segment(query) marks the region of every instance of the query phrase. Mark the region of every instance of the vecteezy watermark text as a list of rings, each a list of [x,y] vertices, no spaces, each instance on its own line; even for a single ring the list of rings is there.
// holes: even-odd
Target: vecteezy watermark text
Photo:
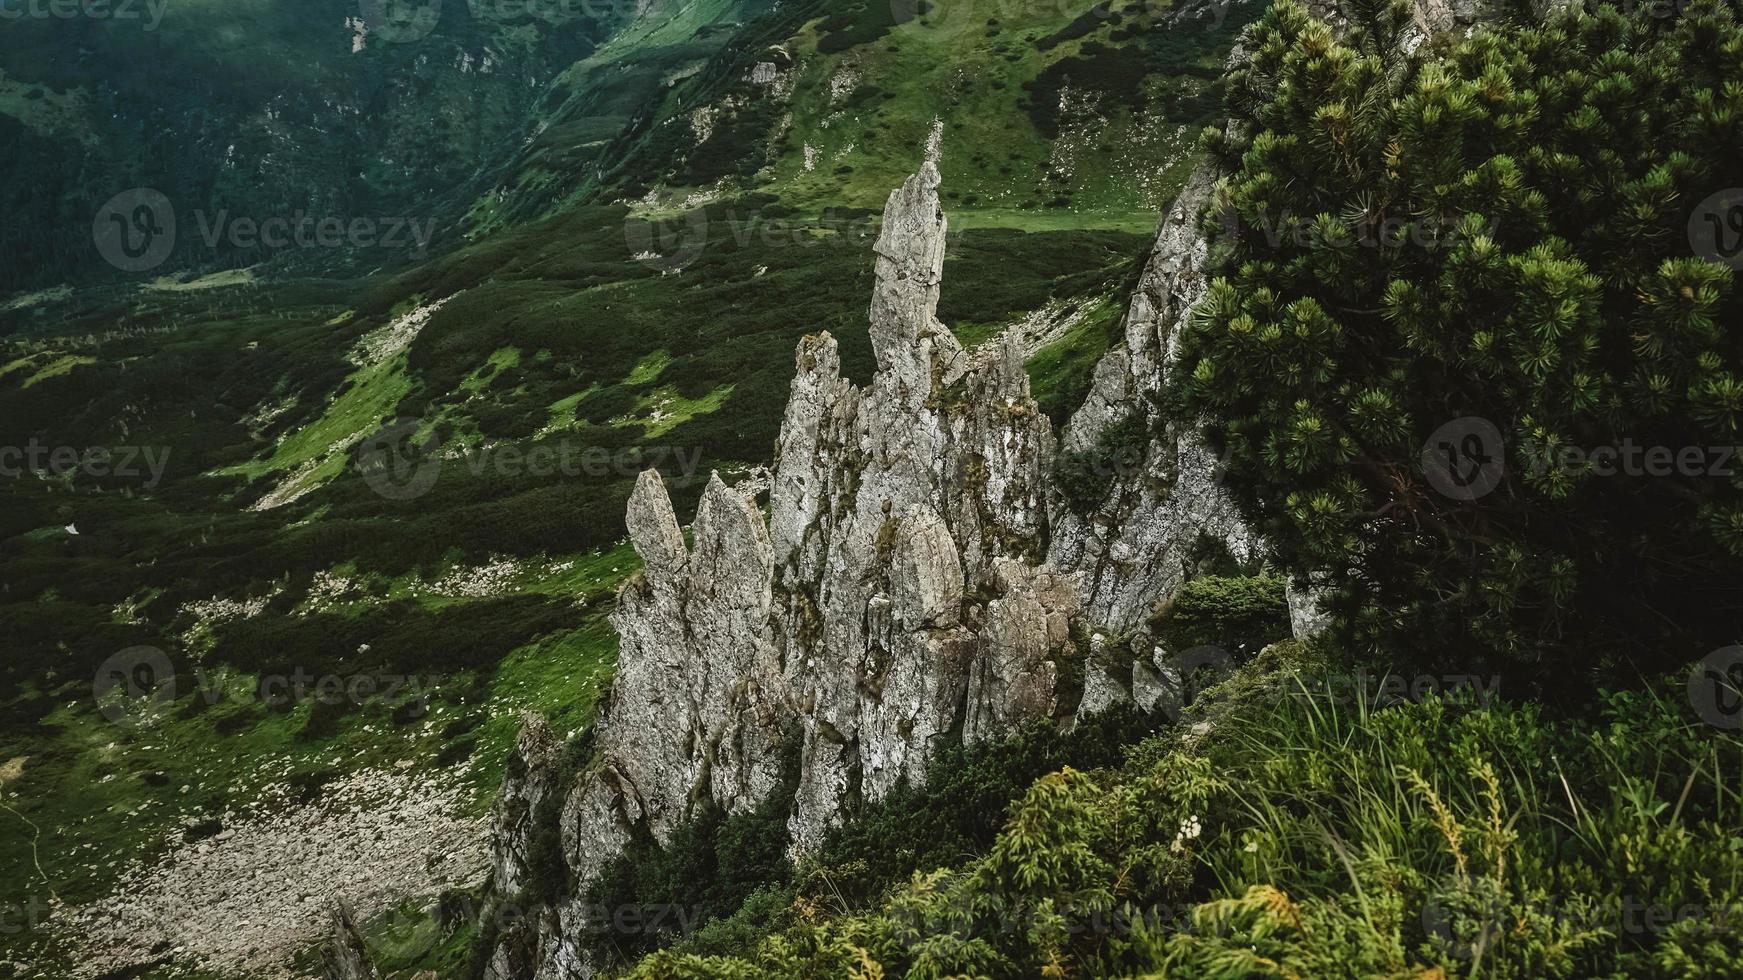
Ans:
[[[828,212],[819,217],[771,215],[758,210],[744,213],[698,207],[666,215],[635,215],[624,220],[624,239],[634,260],[667,275],[679,273],[699,259],[710,246],[730,243],[737,248],[758,247],[766,249],[813,248],[833,240],[869,241],[876,238],[881,227],[881,216],[874,213]],[[967,228],[966,222],[954,222],[946,229],[946,250],[949,254]]]
[[[1667,477],[1672,476],[1700,477],[1707,476],[1727,477],[1733,475],[1738,446],[1687,446],[1643,445],[1625,437],[1619,444],[1587,447],[1563,444],[1552,445],[1542,440],[1527,440],[1521,444],[1522,453],[1529,462],[1528,471],[1538,475],[1559,471],[1570,475]]]
[[[1421,703],[1431,698],[1451,698],[1470,697],[1477,705],[1486,706],[1498,695],[1503,679],[1497,674],[1452,673],[1407,675],[1390,673],[1378,674],[1359,669],[1353,673],[1297,675],[1295,681],[1283,680],[1285,694],[1344,705],[1366,704],[1378,708],[1407,703]]]
[[[1252,217],[1224,210],[1218,219],[1224,239],[1238,240],[1255,233],[1274,249],[1286,243],[1301,249],[1321,244],[1393,249],[1413,247],[1431,251],[1451,248],[1473,237],[1492,237],[1499,228],[1497,220],[1478,226],[1464,220],[1449,222],[1429,217],[1411,218],[1373,214],[1352,218],[1340,215],[1300,215],[1287,210],[1275,215],[1264,211]]]
[[[259,703],[278,709],[313,703],[360,706],[375,697],[394,703],[403,699],[409,704],[408,717],[418,717],[428,710],[423,698],[438,686],[438,676],[386,672],[320,673],[297,667],[286,673],[270,673],[257,676],[199,666],[192,669],[192,689],[207,707],[223,703]],[[101,714],[112,723],[129,727],[144,727],[160,719],[186,686],[167,653],[153,646],[130,647],[107,659],[96,671],[92,691]]]
[[[1683,923],[1701,924],[1717,932],[1731,933],[1743,927],[1743,903],[1710,904],[1672,901],[1630,894],[1608,901],[1569,900],[1551,896],[1510,896],[1504,901],[1497,896],[1469,894],[1455,884],[1443,883],[1427,894],[1420,917],[1429,938],[1460,959],[1473,959],[1500,941],[1517,923],[1528,920],[1558,923],[1569,931],[1597,932],[1634,937],[1662,934]]]
[[[1535,437],[1519,440],[1515,447],[1524,473],[1531,478],[1728,478],[1736,474],[1740,447],[1729,445],[1682,445],[1646,444],[1627,436],[1615,443],[1584,446]],[[1450,499],[1476,501],[1496,489],[1506,477],[1508,446],[1496,424],[1481,416],[1465,416],[1438,427],[1424,445],[1419,456],[1424,475],[1432,487]]]
[[[143,22],[143,30],[148,32],[157,30],[169,5],[169,0],[0,0],[0,21],[37,20],[68,20],[81,19],[135,23]]]
[[[231,251],[276,253],[296,249],[379,249],[403,252],[415,258],[425,255],[434,233],[434,219],[403,216],[342,216],[315,214],[299,209],[287,215],[250,216],[234,214],[227,209],[214,210],[192,210],[193,227],[205,248],[215,253],[227,247]],[[93,240],[100,255],[111,265],[124,272],[143,273],[159,267],[172,255],[186,222],[167,196],[152,188],[136,188],[116,194],[97,210],[92,227]]]
[[[507,477],[632,477],[649,468],[672,469],[684,476],[695,475],[705,452],[699,447],[634,447],[611,449],[564,440],[523,447],[511,445],[472,448],[455,446],[444,450],[433,437],[425,443],[416,439],[425,426],[417,419],[398,419],[380,429],[359,446],[356,462],[365,482],[383,498],[400,501],[418,499],[432,490],[447,466],[477,477],[488,474]]]
[[[17,478],[30,474],[60,479],[82,476],[89,478],[131,480],[144,477],[141,487],[153,490],[161,482],[170,459],[170,447],[136,446],[48,446],[33,438],[23,446],[0,446],[0,477]]]
[[[0,936],[15,936],[27,933],[39,933],[47,930],[54,910],[50,903],[37,895],[31,895],[21,903],[10,903],[0,904]]]

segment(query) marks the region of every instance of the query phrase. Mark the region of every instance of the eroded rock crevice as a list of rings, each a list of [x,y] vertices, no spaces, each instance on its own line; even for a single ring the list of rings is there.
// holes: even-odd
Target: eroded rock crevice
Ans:
[[[1004,738],[1030,723],[1133,701],[1153,711],[1178,703],[1180,679],[1163,650],[1116,681],[1092,664],[1080,692],[1063,699],[1061,676],[1093,659],[1085,637],[1142,632],[1148,616],[1189,574],[1189,553],[1208,535],[1242,558],[1258,546],[1216,484],[1213,459],[1191,434],[1174,434],[1150,405],[1166,379],[1176,339],[1203,286],[1198,217],[1210,198],[1209,174],[1197,175],[1165,220],[1126,319],[1126,344],[1102,361],[1088,402],[1064,431],[1067,448],[1092,444],[1102,430],[1137,411],[1149,436],[1140,468],[1112,477],[1101,508],[1085,516],[1065,506],[1052,484],[1061,442],[1033,399],[1018,337],[1010,334],[968,351],[937,318],[947,220],[939,205],[937,169],[930,160],[889,197],[878,242],[869,324],[877,372],[864,387],[841,377],[838,344],[825,332],[800,342],[764,516],[755,498],[711,479],[692,523],[689,545],[658,473],[643,473],[628,506],[628,530],[645,569],[622,588],[613,620],[622,640],[617,679],[597,727],[597,758],[565,792],[560,825],[570,894],[583,896],[609,863],[644,832],[661,844],[704,806],[732,815],[753,811],[781,787],[786,753],[798,755],[797,783],[786,825],[793,855],[804,856],[859,806],[922,779],[941,744]],[[503,939],[491,974],[499,979],[579,976],[588,967],[578,936],[562,925],[574,908],[546,908]],[[497,825],[511,832],[542,777],[532,765],[506,789]],[[499,843],[498,881],[519,881],[513,846]]]

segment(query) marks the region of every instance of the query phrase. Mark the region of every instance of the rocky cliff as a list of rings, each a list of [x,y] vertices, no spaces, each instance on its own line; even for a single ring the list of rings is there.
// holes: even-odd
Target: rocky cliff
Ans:
[[[836,341],[826,333],[806,338],[799,347],[765,518],[756,501],[713,479],[694,517],[689,545],[658,473],[642,474],[628,507],[628,528],[645,569],[623,587],[613,619],[622,639],[618,676],[597,730],[598,758],[566,792],[561,819],[564,860],[578,895],[640,830],[663,842],[703,805],[741,813],[770,798],[788,765],[798,768],[788,828],[794,854],[807,852],[854,807],[921,778],[943,741],[997,739],[1036,719],[1066,718],[1080,706],[1061,702],[1060,667],[1066,658],[1092,657],[1103,633],[1130,634],[1186,576],[1190,549],[1206,534],[1244,557],[1255,545],[1215,486],[1210,457],[1189,435],[1158,429],[1141,470],[1115,479],[1100,510],[1084,518],[1064,509],[1050,485],[1059,440],[1032,398],[1019,344],[1010,334],[971,353],[936,319],[947,221],[939,206],[937,167],[930,161],[889,197],[879,240],[869,322],[877,372],[865,387],[842,378]],[[1197,178],[1166,221],[1127,320],[1127,344],[1103,362],[1091,401],[1065,431],[1067,446],[1093,441],[1101,428],[1132,413],[1165,381],[1169,350],[1199,286],[1196,214],[1207,196],[1208,178]],[[512,896],[528,878],[529,815],[550,790],[555,764],[543,724],[531,721],[497,810],[496,888]],[[490,969],[495,978],[579,976],[587,966],[572,928],[579,909],[545,908],[508,930]],[[1132,697],[1155,709],[1179,683],[1169,652],[1158,649],[1118,679],[1098,670],[1082,707],[1093,711]]]
[[[377,980],[377,974],[362,935],[350,910],[341,906],[332,909],[328,940],[322,948],[323,976],[326,980]]]
[[[1205,651],[1170,651],[1146,634],[1148,620],[1209,551],[1250,560],[1261,547],[1218,485],[1215,459],[1191,428],[1172,424],[1156,407],[1192,308],[1205,288],[1202,218],[1215,201],[1216,173],[1196,172],[1165,216],[1123,323],[1125,340],[1099,363],[1087,401],[1057,437],[1031,397],[1020,348],[1012,335],[968,352],[936,318],[947,230],[933,160],[889,197],[876,250],[870,329],[877,370],[865,387],[842,378],[836,340],[822,333],[800,343],[767,508],[714,478],[701,499],[688,545],[659,475],[643,473],[628,507],[628,529],[645,568],[623,588],[613,620],[623,639],[616,685],[597,728],[599,756],[566,792],[560,827],[572,894],[579,895],[638,832],[663,842],[702,806],[740,814],[769,799],[794,763],[797,785],[787,824],[792,852],[802,856],[858,805],[922,777],[944,741],[1000,738],[1033,719],[1068,719],[1127,701],[1148,712],[1179,706],[1182,673],[1207,660]],[[571,908],[543,908],[505,935],[489,974],[495,980],[579,977],[588,972]],[[1090,508],[1067,506],[1052,482],[1057,455],[1088,452],[1116,425],[1143,433],[1138,461],[1105,475],[1105,488]],[[512,828],[553,775],[530,761],[504,790],[497,842],[499,889],[511,895],[526,844]],[[1472,12],[1436,2],[1419,9],[1417,37],[1468,20]],[[1291,594],[1292,623],[1299,634],[1318,628],[1310,597]],[[1062,691],[1061,665],[1080,658],[1085,672],[1079,698]]]
[[[1215,175],[1203,167],[1194,173],[1161,223],[1156,242],[1125,315],[1125,344],[1109,352],[1097,366],[1089,396],[1065,427],[1063,442],[1068,451],[1087,451],[1111,427],[1135,415],[1151,435],[1140,462],[1112,481],[1099,507],[1085,517],[1062,508],[1050,559],[1055,566],[1081,572],[1088,583],[1087,616],[1100,627],[1118,632],[1136,627],[1188,577],[1193,553],[1203,538],[1224,546],[1237,559],[1251,558],[1257,543],[1217,484],[1215,458],[1193,431],[1181,431],[1158,416],[1155,400],[1166,385],[1181,331],[1205,287],[1202,269],[1207,250],[1199,224],[1213,197]]]

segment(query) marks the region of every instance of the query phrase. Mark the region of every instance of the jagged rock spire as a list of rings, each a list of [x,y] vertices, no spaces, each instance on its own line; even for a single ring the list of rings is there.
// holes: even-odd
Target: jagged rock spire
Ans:
[[[961,374],[963,352],[959,341],[935,319],[949,224],[941,209],[937,189],[941,181],[935,163],[928,161],[888,197],[879,238],[874,246],[876,282],[870,309],[870,336],[880,372],[890,374],[910,392],[930,394],[935,365],[947,384]]]
[[[656,470],[647,470],[639,475],[627,507],[626,526],[635,549],[642,559],[646,573],[652,576],[667,578],[681,570],[688,558],[682,532],[663,482]]]
[[[713,475],[697,509],[688,548],[662,478],[652,471],[640,475],[627,508],[628,532],[645,568],[622,587],[611,619],[622,641],[613,692],[596,726],[599,755],[567,794],[562,814],[564,852],[578,895],[639,832],[664,842],[701,805],[742,813],[767,800],[779,785],[790,750],[800,763],[788,830],[797,854],[814,848],[852,800],[878,800],[903,782],[919,783],[938,748],[952,737],[996,738],[1054,710],[1055,662],[1071,642],[1064,624],[1078,607],[1076,580],[1033,568],[1048,536],[1046,497],[1055,444],[1050,424],[1031,398],[1020,346],[1010,337],[971,358],[936,317],[948,224],[939,207],[937,163],[930,159],[890,197],[877,244],[869,329],[879,371],[864,388],[841,377],[838,347],[827,334],[804,338],[780,435],[767,524],[754,502]],[[544,964],[576,959],[565,907],[501,946],[505,977],[522,975],[504,950],[525,952]]]
[[[600,729],[606,765],[614,769],[613,783],[633,787],[637,800],[610,809],[644,815],[655,837],[662,840],[689,814],[697,798],[705,796],[732,811],[761,798],[772,785],[774,760],[759,751],[774,739],[763,727],[764,706],[750,703],[761,690],[779,688],[769,675],[778,675],[769,630],[773,552],[760,511],[713,474],[693,523],[694,547],[687,552],[663,479],[652,469],[640,475],[628,509],[628,530],[645,567],[642,577],[625,585],[612,618],[621,639],[618,677]]]
[[[361,933],[350,910],[341,904],[331,909],[329,937],[322,949],[322,955],[325,980],[378,980],[378,975]]]
[[[544,718],[535,712],[525,712],[522,717],[522,728],[502,787],[492,813],[492,886],[506,894],[516,894],[524,887],[533,873],[535,823],[540,805],[550,794],[561,789],[556,784],[559,750],[557,740]]]

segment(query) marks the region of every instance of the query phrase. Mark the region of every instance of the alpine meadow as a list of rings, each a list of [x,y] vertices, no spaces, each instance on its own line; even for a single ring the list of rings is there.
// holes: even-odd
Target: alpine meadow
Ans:
[[[1713,0],[0,0],[0,972],[0,980],[875,980],[1743,978],[1743,4]]]

